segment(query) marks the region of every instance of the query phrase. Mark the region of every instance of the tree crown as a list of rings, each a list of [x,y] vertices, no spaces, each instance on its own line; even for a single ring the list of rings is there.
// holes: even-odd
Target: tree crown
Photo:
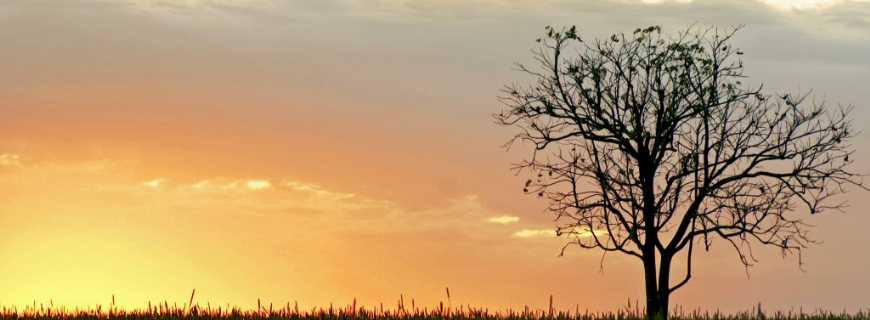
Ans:
[[[741,262],[747,267],[756,261],[750,249],[753,243],[778,247],[785,253],[798,253],[811,243],[807,224],[798,216],[801,208],[811,213],[840,209],[846,204],[832,199],[851,185],[863,188],[860,175],[850,170],[852,150],[847,141],[854,136],[849,117],[852,106],[831,107],[822,102],[811,101],[808,94],[765,94],[763,87],[744,84],[743,51],[729,44],[739,28],[729,30],[690,28],[674,35],[663,35],[659,26],[651,26],[626,34],[617,34],[605,39],[583,40],[575,27],[557,30],[549,26],[536,54],[537,68],[517,67],[535,80],[530,86],[507,86],[500,99],[505,108],[493,116],[498,124],[516,127],[519,131],[508,144],[521,143],[532,147],[531,157],[515,165],[516,170],[530,172],[532,178],[525,182],[524,192],[546,199],[559,224],[556,233],[570,237],[569,245],[620,252],[641,258],[656,252],[669,259],[688,246],[690,258],[695,241],[708,249],[714,239],[723,239],[735,249]]]

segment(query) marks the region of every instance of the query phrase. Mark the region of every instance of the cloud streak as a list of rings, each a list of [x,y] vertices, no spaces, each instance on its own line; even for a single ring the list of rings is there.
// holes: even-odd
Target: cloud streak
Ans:
[[[837,5],[870,3],[868,0],[757,0],[767,5],[780,10],[799,10],[797,11],[814,10],[827,9]]]
[[[18,167],[22,166],[21,160],[21,156],[18,154],[13,154],[3,153],[5,154],[0,154],[0,167]]]
[[[524,238],[555,238],[561,236],[555,229],[522,229],[513,233],[513,237]],[[601,236],[609,233],[605,230],[595,230],[594,232],[587,229],[580,228],[576,228],[568,231],[562,231],[562,236],[581,239],[588,238],[595,236]]]
[[[514,237],[523,238],[554,238],[557,236],[554,229],[523,229],[515,232],[513,234]]]
[[[245,185],[250,190],[258,191],[256,190],[263,190],[272,188],[272,184],[270,181],[266,180],[248,180]]]
[[[159,178],[160,179],[155,179],[144,182],[142,184],[147,187],[156,189],[162,187],[160,186],[164,183],[165,179]]]
[[[504,215],[502,216],[492,217],[486,220],[489,221],[487,222],[498,224],[503,224],[503,225],[515,223],[519,222],[520,218],[515,216],[510,216]]]

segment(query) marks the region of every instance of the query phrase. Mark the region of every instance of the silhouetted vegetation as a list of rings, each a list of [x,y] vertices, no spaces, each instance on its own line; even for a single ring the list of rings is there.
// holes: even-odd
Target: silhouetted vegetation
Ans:
[[[739,29],[728,30],[691,28],[672,35],[663,34],[658,25],[600,39],[583,39],[575,27],[558,30],[548,27],[536,57],[538,67],[518,66],[534,80],[529,86],[509,85],[501,98],[505,108],[493,117],[499,125],[515,127],[518,132],[508,145],[518,141],[531,148],[531,157],[515,165],[516,171],[530,173],[522,191],[544,199],[559,223],[556,234],[569,238],[568,245],[634,256],[643,265],[648,319],[666,319],[671,294],[688,283],[692,275],[692,260],[696,249],[709,249],[716,240],[735,250],[739,259],[747,268],[756,262],[752,246],[769,246],[800,257],[801,250],[813,243],[800,211],[811,214],[840,209],[845,205],[834,198],[851,187],[864,188],[859,176],[852,168],[854,148],[847,141],[855,135],[850,122],[851,106],[832,106],[808,99],[806,94],[767,93],[761,85],[748,85],[741,58],[745,53],[730,42]],[[673,261],[683,259],[679,278],[671,279]]]
[[[385,309],[382,305],[375,307],[364,307],[353,304],[338,308],[333,307],[302,310],[292,304],[286,304],[278,308],[269,305],[253,310],[244,310],[237,308],[202,306],[194,304],[191,308],[175,306],[165,303],[151,306],[142,310],[125,310],[112,307],[105,308],[99,307],[87,310],[69,309],[38,305],[29,306],[23,309],[3,308],[0,312],[0,319],[14,319],[27,320],[31,319],[64,320],[107,319],[130,320],[161,319],[213,319],[217,320],[242,319],[269,319],[318,320],[337,319],[410,320],[463,319],[490,320],[635,320],[646,319],[646,311],[636,306],[631,306],[612,312],[601,313],[576,310],[569,311],[523,309],[519,310],[492,310],[467,306],[449,307],[442,303],[436,308],[409,307],[399,304],[391,309]],[[749,311],[729,314],[717,312],[675,310],[670,317],[677,320],[748,320],[753,319],[776,320],[849,320],[870,319],[870,310],[861,311],[854,313],[818,311],[810,312],[797,311],[762,313],[760,307]]]

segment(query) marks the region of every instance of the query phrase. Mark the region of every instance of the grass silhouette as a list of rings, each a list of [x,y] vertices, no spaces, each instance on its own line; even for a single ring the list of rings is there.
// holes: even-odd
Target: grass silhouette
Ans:
[[[0,307],[0,319],[47,319],[71,320],[84,319],[128,319],[133,320],[150,319],[261,319],[326,320],[336,319],[385,320],[434,320],[438,319],[477,320],[636,320],[645,319],[644,309],[636,302],[633,306],[630,301],[627,306],[611,312],[598,312],[580,311],[579,307],[572,311],[555,310],[551,295],[549,309],[533,309],[526,307],[520,310],[493,310],[464,305],[451,306],[449,300],[430,308],[417,306],[412,298],[410,306],[405,303],[404,296],[401,296],[394,307],[385,308],[383,304],[371,307],[359,306],[355,298],[352,304],[342,307],[323,307],[301,310],[296,303],[292,304],[288,303],[276,308],[271,304],[265,305],[258,300],[258,308],[246,310],[236,307],[205,306],[194,303],[195,290],[186,305],[180,306],[166,302],[155,304],[149,302],[146,308],[126,310],[115,306],[114,295],[110,305],[106,307],[100,305],[87,309],[57,307],[52,304],[47,305],[34,303],[20,309],[16,307]],[[775,320],[849,320],[870,319],[870,309],[853,313],[841,312],[837,313],[820,310],[807,313],[802,310],[795,311],[764,313],[760,304],[749,311],[733,313],[695,310],[687,311],[677,307],[670,317],[675,320],[748,320],[752,319]]]

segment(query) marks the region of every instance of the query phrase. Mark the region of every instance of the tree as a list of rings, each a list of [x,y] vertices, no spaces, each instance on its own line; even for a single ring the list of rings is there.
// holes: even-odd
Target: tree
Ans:
[[[662,35],[660,27],[654,26],[593,41],[582,40],[575,27],[559,30],[549,27],[536,55],[540,68],[518,67],[536,81],[528,86],[508,85],[500,98],[505,108],[493,116],[498,124],[520,129],[506,147],[519,143],[532,147],[531,157],[515,165],[514,169],[531,173],[523,191],[547,199],[549,212],[556,216],[558,235],[569,237],[568,245],[627,254],[642,261],[646,291],[646,311],[649,318],[667,319],[670,294],[684,286],[692,276],[692,261],[695,245],[709,250],[714,239],[729,244],[747,268],[757,261],[752,254],[753,245],[774,246],[786,254],[798,254],[813,243],[801,214],[841,209],[846,204],[831,199],[853,185],[866,190],[859,174],[850,170],[852,151],[847,141],[854,136],[850,122],[851,106],[828,107],[825,103],[809,101],[808,94],[766,94],[761,86],[746,85],[741,57],[744,53],[729,43],[740,28],[728,30],[690,28],[672,36]],[[685,259],[685,272],[671,280],[671,266],[677,259]]]

